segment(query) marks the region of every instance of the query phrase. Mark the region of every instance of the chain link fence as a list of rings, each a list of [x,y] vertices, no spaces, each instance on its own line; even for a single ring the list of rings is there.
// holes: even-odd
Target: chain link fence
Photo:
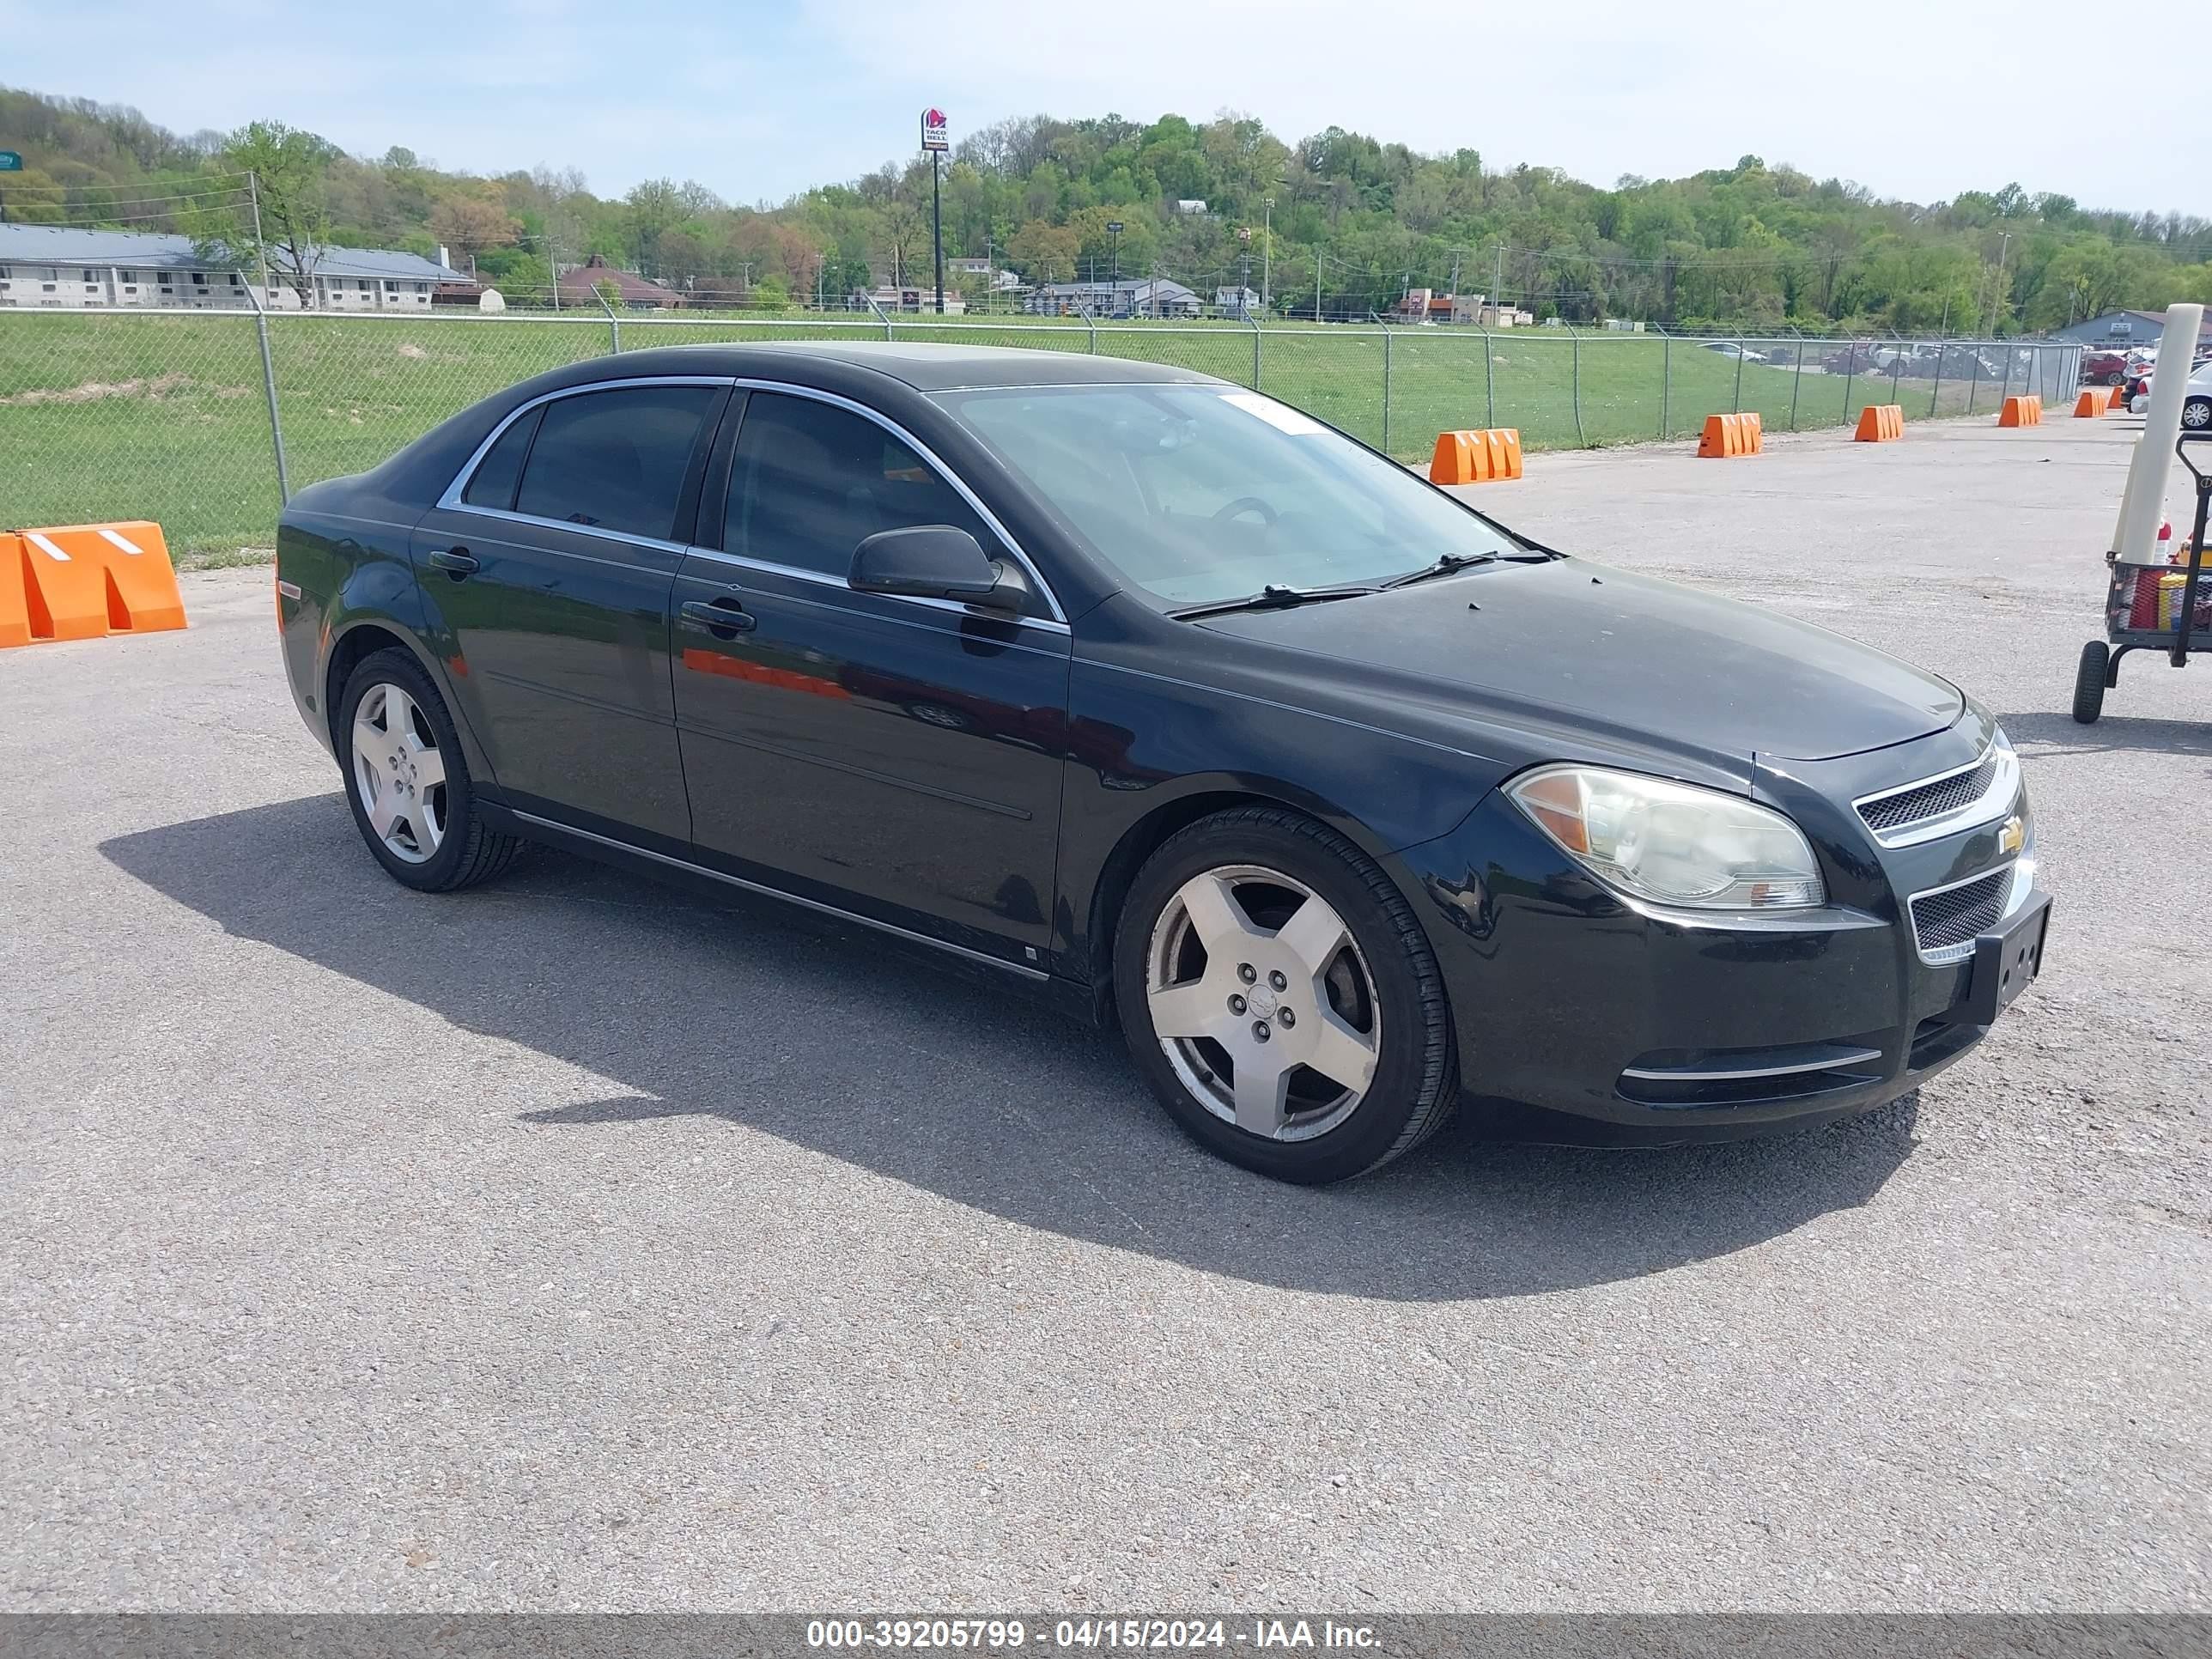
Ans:
[[[684,343],[885,338],[1058,349],[1174,365],[1261,389],[1409,463],[1426,459],[1441,430],[1514,426],[1530,451],[1686,438],[1711,413],[1758,410],[1769,434],[1849,425],[1868,404],[1901,404],[1908,420],[1996,413],[2005,396],[2036,392],[2054,406],[2075,388],[2081,348],[2064,343],[1689,337],[1548,326],[1490,332],[1467,326],[1178,325],[1052,320],[939,321],[893,314],[780,320],[628,315],[402,316],[0,310],[0,524],[30,525],[143,517],[161,521],[174,550],[206,552],[270,544],[283,490],[373,466],[435,423],[489,393],[545,370],[606,353]]]

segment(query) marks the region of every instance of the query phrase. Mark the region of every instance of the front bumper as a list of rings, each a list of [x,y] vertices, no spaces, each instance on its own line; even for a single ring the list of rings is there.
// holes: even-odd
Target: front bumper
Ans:
[[[2006,845],[2002,819],[1906,848],[1880,848],[1849,806],[1864,777],[1913,777],[1915,757],[1890,755],[1873,768],[1866,758],[1763,775],[1754,793],[1796,817],[1820,851],[1831,891],[1828,908],[1767,918],[1702,915],[1643,905],[1612,891],[1559,851],[1502,794],[1493,793],[1452,834],[1400,853],[1397,861],[1439,960],[1451,997],[1468,1093],[1614,1126],[1622,1139],[1682,1139],[1740,1135],[1775,1125],[1866,1111],[1898,1098],[1965,1054],[2039,967],[2048,900],[2033,884],[2033,860]],[[1981,945],[1926,959],[1910,919],[1909,896],[2008,869],[2004,910]],[[1960,745],[1928,739],[1920,769],[1937,770]]]

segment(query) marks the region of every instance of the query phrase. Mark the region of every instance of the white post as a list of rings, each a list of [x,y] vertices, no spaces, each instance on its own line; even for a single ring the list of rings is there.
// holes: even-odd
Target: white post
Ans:
[[[2191,362],[2197,343],[2204,307],[2199,303],[2183,303],[2168,307],[2158,362],[2172,368],[2153,373],[2144,428],[2132,457],[2113,539],[2113,553],[2119,562],[2146,565],[2155,562],[2156,530],[2161,518],[2168,470],[2174,458]]]

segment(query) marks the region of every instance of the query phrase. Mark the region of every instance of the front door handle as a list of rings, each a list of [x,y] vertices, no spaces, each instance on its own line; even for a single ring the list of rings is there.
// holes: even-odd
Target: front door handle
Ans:
[[[720,599],[713,601],[690,600],[680,605],[680,613],[686,620],[704,626],[718,635],[725,636],[753,630],[757,625],[757,620],[733,599]]]
[[[480,569],[480,562],[463,547],[457,547],[431,551],[428,556],[428,562],[432,568],[446,571],[458,580]]]

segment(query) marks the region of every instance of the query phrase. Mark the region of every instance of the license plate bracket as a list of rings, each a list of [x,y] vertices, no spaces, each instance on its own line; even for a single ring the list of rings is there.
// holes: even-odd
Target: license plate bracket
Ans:
[[[1965,1017],[1969,1023],[1989,1026],[2039,975],[2050,911],[2049,896],[2037,891],[2019,912],[2006,920],[1998,931],[1979,936],[1976,940]]]

